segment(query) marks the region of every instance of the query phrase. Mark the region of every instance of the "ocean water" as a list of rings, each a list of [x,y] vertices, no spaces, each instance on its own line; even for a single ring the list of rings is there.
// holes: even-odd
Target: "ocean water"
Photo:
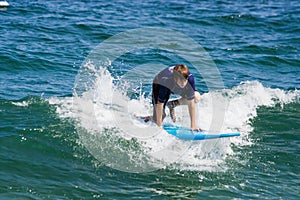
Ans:
[[[75,1],[14,0],[9,2],[11,6],[0,10],[0,154],[0,199],[299,199],[300,179],[300,53],[300,5],[297,0],[213,1]],[[133,117],[134,113],[145,115],[151,113],[151,82],[155,74],[164,67],[183,62],[187,64],[196,78],[196,86],[202,97],[200,102],[196,105],[197,125],[208,130],[223,131],[240,131],[241,137],[204,141],[181,141],[157,129],[154,125],[141,123]],[[187,110],[183,106],[176,109],[179,125],[189,126]]]

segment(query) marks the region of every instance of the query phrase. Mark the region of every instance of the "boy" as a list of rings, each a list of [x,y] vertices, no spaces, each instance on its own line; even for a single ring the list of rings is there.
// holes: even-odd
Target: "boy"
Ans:
[[[199,128],[196,128],[195,119],[195,103],[200,102],[200,96],[199,92],[195,88],[195,83],[193,75],[189,73],[188,67],[183,64],[177,64],[177,65],[169,67],[163,70],[156,75],[153,81],[152,88],[152,94],[153,114],[152,119],[149,117],[142,117],[146,122],[150,120],[154,121],[160,128],[162,126],[162,122],[166,115],[165,112],[166,105],[170,110],[170,115],[173,121],[176,122],[175,107],[179,105],[188,105],[189,114],[191,123],[190,126],[192,130],[199,130]],[[180,95],[182,98],[168,102],[171,93]]]

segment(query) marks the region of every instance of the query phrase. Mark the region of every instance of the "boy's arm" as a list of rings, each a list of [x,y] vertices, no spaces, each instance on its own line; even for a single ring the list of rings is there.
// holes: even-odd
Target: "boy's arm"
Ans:
[[[196,129],[195,118],[195,104],[194,100],[189,100],[188,102],[188,106],[189,112],[191,123],[191,129],[194,130]]]
[[[158,101],[158,102],[156,106],[156,122],[159,127],[163,126],[162,125],[162,120],[163,106],[164,103],[162,103]]]

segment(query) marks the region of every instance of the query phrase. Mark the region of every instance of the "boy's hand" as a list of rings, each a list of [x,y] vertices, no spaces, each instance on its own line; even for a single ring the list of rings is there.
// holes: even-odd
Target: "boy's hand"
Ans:
[[[192,126],[191,130],[194,131],[206,131],[204,129],[200,128],[193,128]]]

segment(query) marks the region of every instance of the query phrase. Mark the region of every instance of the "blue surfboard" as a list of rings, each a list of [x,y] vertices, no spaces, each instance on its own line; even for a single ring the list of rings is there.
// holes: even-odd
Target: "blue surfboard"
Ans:
[[[227,133],[212,133],[205,131],[192,131],[190,128],[178,126],[170,124],[164,124],[163,127],[166,132],[177,137],[178,138],[184,140],[201,140],[214,139],[228,137],[240,136],[240,134],[239,132]]]

